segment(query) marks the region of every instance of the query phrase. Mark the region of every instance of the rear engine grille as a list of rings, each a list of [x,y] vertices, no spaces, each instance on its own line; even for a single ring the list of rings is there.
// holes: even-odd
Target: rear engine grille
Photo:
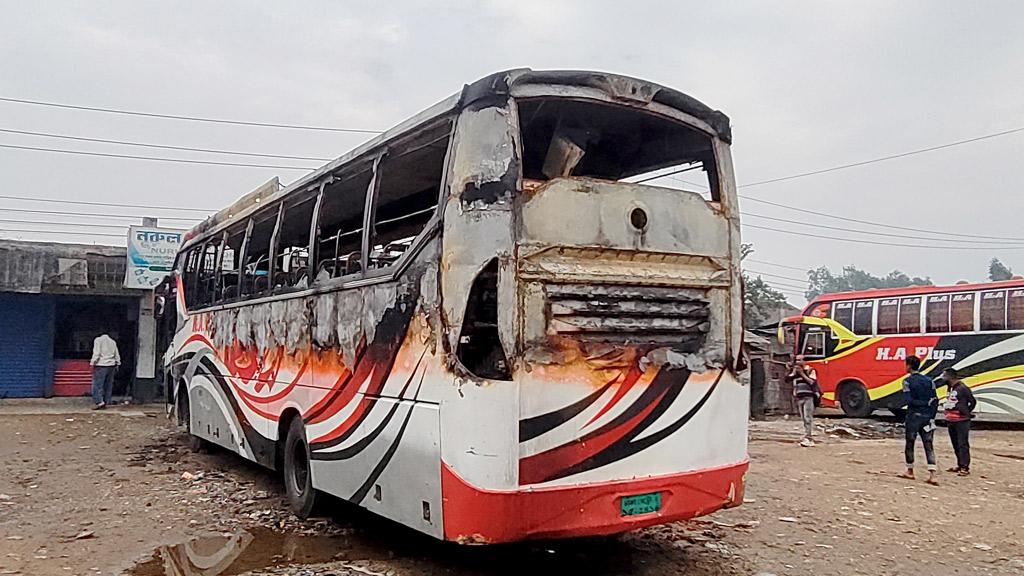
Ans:
[[[545,289],[549,311],[548,332],[573,337],[582,340],[596,342],[644,344],[661,344],[685,351],[694,351],[700,347],[709,328],[709,303],[701,290],[649,286],[566,284],[546,284]]]

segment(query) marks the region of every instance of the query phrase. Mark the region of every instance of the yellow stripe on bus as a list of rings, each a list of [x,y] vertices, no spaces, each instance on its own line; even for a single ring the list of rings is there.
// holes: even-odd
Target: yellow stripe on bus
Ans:
[[[997,369],[961,378],[963,382],[973,389],[990,384],[1012,379],[1024,377],[1024,364]],[[870,389],[868,393],[871,400],[882,398],[894,393],[902,391],[902,383],[906,375],[881,386]],[[947,392],[946,386],[941,386],[936,389],[937,395],[941,398],[946,396]]]
[[[902,392],[903,381],[906,377],[906,373],[895,380],[881,386],[869,389],[868,394],[871,401],[876,400],[897,392]]]
[[[866,347],[879,342],[885,338],[880,337],[872,337],[859,342],[851,343],[852,347],[844,349],[842,352],[827,358],[826,361],[832,361],[852,354],[861,350]]]
[[[1024,377],[1024,365],[1018,365],[1016,366],[1006,367],[962,378],[963,382],[972,388],[982,387],[986,385],[1016,378]]]

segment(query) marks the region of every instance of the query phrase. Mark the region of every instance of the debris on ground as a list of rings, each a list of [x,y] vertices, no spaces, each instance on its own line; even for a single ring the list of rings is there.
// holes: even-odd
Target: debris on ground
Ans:
[[[446,546],[390,522],[380,521],[342,502],[331,502],[335,517],[301,520],[290,514],[278,476],[221,450],[192,453],[183,432],[161,419],[121,419],[5,416],[0,422],[0,437],[28,439],[0,444],[6,474],[0,476],[0,574],[54,574],[125,573],[136,559],[151,557],[159,548],[213,534],[226,542],[231,535],[270,529],[280,540],[274,548],[251,544],[247,557],[264,552],[267,565],[227,573],[249,576],[392,576],[399,574],[466,576],[489,572],[481,567],[516,566],[519,572],[549,573],[552,567],[599,576],[684,574],[701,576],[898,574],[909,563],[928,573],[947,574],[954,562],[967,573],[1012,573],[1024,570],[1016,541],[1024,514],[1024,483],[1020,479],[1018,458],[995,456],[1020,452],[1019,430],[972,431],[976,475],[966,478],[942,474],[939,481],[957,487],[963,512],[954,519],[940,513],[943,491],[894,477],[902,454],[902,438],[886,437],[899,429],[895,421],[822,418],[818,423],[819,446],[808,450],[795,446],[802,430],[801,422],[781,420],[751,423],[750,467],[742,506],[685,522],[651,527],[612,537],[491,547]],[[287,538],[343,537],[328,557],[314,562],[288,551]],[[937,444],[941,469],[950,464],[949,446]],[[94,448],[82,451],[83,437]],[[955,534],[957,546],[945,544]]]

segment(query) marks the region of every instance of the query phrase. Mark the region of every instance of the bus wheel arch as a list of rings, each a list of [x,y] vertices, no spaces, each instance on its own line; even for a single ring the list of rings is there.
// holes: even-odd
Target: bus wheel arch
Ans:
[[[191,425],[190,400],[187,383],[183,379],[178,381],[175,386],[174,403],[179,426],[184,425],[188,437],[187,442],[189,449],[193,452],[209,452],[213,445],[205,439],[200,437],[193,433]]]
[[[188,429],[190,415],[189,406],[189,402],[187,386],[184,380],[179,378],[173,380],[173,391],[171,395],[178,426],[184,425]]]
[[[301,420],[301,415],[297,408],[289,407],[282,412],[278,420],[277,425],[276,453],[274,460],[275,470],[279,471],[283,470],[283,461],[285,449],[285,443],[292,421],[297,418]]]
[[[860,380],[854,379],[847,379],[840,382],[836,389],[836,398],[842,410],[846,416],[851,417],[863,418],[869,416],[873,410],[872,403],[866,387]]]
[[[296,413],[288,419],[288,426],[283,442],[281,459],[286,495],[293,513],[299,518],[304,519],[313,515],[317,505],[317,490],[313,488],[312,481],[310,449],[306,438],[303,421]]]

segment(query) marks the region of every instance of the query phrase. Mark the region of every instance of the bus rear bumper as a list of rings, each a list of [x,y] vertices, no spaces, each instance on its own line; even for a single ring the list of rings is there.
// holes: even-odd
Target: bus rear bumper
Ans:
[[[607,535],[675,521],[685,520],[742,504],[745,474],[748,467],[748,460],[735,464],[678,474],[631,480],[573,486],[505,491],[488,491],[471,486],[446,465],[442,465],[443,518],[445,539],[467,544],[499,543],[530,539],[549,539]],[[657,512],[628,516],[621,515],[621,497],[656,492],[661,494],[661,508]]]

